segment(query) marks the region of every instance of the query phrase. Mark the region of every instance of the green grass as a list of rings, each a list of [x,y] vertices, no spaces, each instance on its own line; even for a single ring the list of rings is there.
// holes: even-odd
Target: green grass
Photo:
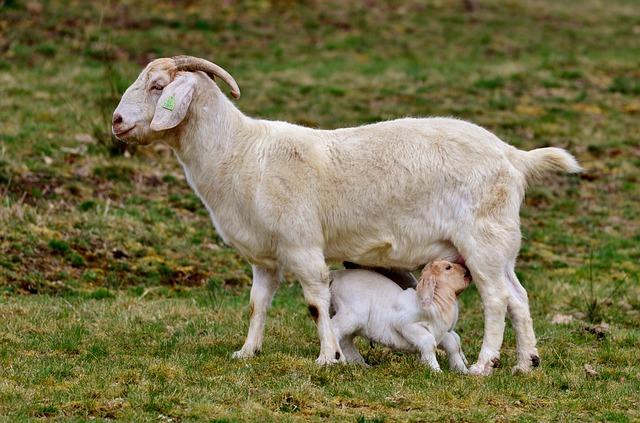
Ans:
[[[230,3],[126,1],[116,2],[73,2],[0,0],[0,402],[0,414],[16,421],[41,418],[155,420],[283,420],[324,419],[363,421],[448,420],[566,420],[631,421],[640,419],[640,289],[637,278],[640,272],[640,72],[640,6],[633,0],[566,2],[507,2],[480,0],[478,10],[465,12],[460,1],[356,2],[243,1]],[[109,118],[121,94],[150,59],[187,53],[211,59],[228,69],[240,84],[244,96],[236,103],[246,114],[329,128],[406,116],[447,115],[473,120],[522,149],[553,145],[570,149],[588,171],[580,177],[553,176],[529,190],[522,212],[524,240],[517,271],[528,290],[542,359],[541,367],[531,375],[512,377],[508,369],[515,364],[515,341],[509,327],[503,349],[503,367],[488,379],[429,373],[413,356],[359,344],[372,368],[314,366],[319,344],[298,285],[290,277],[277,295],[270,312],[264,352],[248,362],[231,361],[228,356],[242,345],[247,325],[250,266],[216,236],[204,208],[188,187],[176,160],[165,148],[130,149],[113,141],[109,131]],[[468,357],[476,358],[482,340],[482,311],[476,290],[464,292],[459,328]],[[587,329],[603,320],[611,326],[603,340]],[[550,323],[556,313],[574,315],[574,321],[564,326]],[[591,364],[600,374],[587,378],[583,364]]]

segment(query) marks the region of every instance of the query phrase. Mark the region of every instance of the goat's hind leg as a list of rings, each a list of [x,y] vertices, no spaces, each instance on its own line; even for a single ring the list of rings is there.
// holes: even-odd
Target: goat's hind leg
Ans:
[[[255,265],[252,266],[253,274],[252,286],[250,296],[250,323],[246,341],[241,349],[233,353],[232,358],[248,358],[252,357],[261,350],[263,341],[266,318],[267,311],[280,282],[280,272],[276,269],[269,269]]]
[[[528,296],[526,291],[519,281],[514,271],[513,264],[508,267],[506,271],[508,282],[509,297],[508,302],[508,312],[515,332],[518,358],[517,365],[512,368],[513,373],[527,373],[535,367],[539,366],[540,360],[536,346],[536,340],[528,302]]]
[[[466,264],[470,271],[481,297],[484,317],[484,335],[481,350],[477,360],[469,369],[469,373],[475,375],[489,375],[494,367],[500,367],[500,350],[503,340],[505,325],[505,320],[509,295],[507,289],[507,281],[501,266],[491,262],[496,257],[478,256],[466,259]]]

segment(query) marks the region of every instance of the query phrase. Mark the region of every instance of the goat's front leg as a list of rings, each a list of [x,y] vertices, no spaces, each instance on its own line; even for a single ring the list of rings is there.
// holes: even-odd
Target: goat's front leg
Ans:
[[[326,365],[346,361],[332,328],[329,315],[330,295],[329,286],[331,279],[330,271],[326,265],[322,249],[307,249],[299,248],[283,251],[283,259],[289,268],[299,279],[302,286],[305,299],[308,305],[309,312],[317,326],[320,342],[320,354],[316,362],[321,365]]]
[[[436,341],[432,334],[424,327],[419,324],[413,323],[400,328],[400,332],[404,338],[420,352],[422,362],[427,364],[434,372],[442,372],[437,361],[435,352],[436,346]]]
[[[233,358],[248,358],[252,357],[261,350],[263,341],[265,324],[267,311],[272,301],[274,295],[279,285],[281,276],[277,269],[270,269],[254,265],[252,265],[253,279],[250,297],[250,324],[246,340],[243,346],[240,350],[233,353]]]

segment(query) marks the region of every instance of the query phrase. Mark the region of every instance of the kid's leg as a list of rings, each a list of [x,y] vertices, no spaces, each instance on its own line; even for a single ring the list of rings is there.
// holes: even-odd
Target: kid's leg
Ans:
[[[350,336],[346,336],[340,341],[340,345],[345,356],[346,361],[349,363],[356,363],[362,365],[367,366],[366,362],[354,344],[354,336],[352,335]]]
[[[331,320],[331,324],[334,333],[338,341],[344,355],[346,362],[364,364],[366,363],[353,343],[354,334],[358,329],[358,323],[356,318],[350,313],[342,311],[338,311],[335,316]]]
[[[466,358],[462,350],[461,345],[460,338],[456,332],[450,330],[443,338],[438,346],[446,352],[451,370],[461,373],[468,373]]]
[[[427,329],[420,325],[414,323],[400,328],[400,332],[405,339],[421,353],[421,361],[426,364],[435,372],[442,372],[436,358],[435,352],[436,344],[435,338],[433,336]]]

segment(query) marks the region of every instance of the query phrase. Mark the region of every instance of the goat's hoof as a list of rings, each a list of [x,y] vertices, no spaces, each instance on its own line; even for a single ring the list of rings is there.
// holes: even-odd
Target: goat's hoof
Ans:
[[[540,359],[539,355],[535,354],[531,354],[533,355],[530,355],[531,364],[533,368],[539,367],[540,363]]]
[[[511,368],[511,370],[513,375],[526,374],[530,372],[531,372],[532,368],[530,365],[523,365],[519,364]]]
[[[491,373],[493,368],[493,364],[490,360],[488,363],[482,364],[478,362],[472,365],[469,369],[469,373],[470,375],[479,376],[489,376]]]
[[[512,368],[512,374],[525,374],[531,372],[532,370],[540,365],[540,357],[536,354],[531,354],[529,357],[519,360],[517,365]]]
[[[512,368],[512,374],[525,374],[531,372],[534,368],[539,367],[540,363],[540,358],[538,354],[537,350],[533,349],[532,351],[528,352],[523,352],[518,354],[518,360],[517,365]]]
[[[243,349],[236,351],[232,354],[232,358],[235,359],[248,359],[254,357],[256,353],[257,352],[252,349],[247,349],[243,348]]]

